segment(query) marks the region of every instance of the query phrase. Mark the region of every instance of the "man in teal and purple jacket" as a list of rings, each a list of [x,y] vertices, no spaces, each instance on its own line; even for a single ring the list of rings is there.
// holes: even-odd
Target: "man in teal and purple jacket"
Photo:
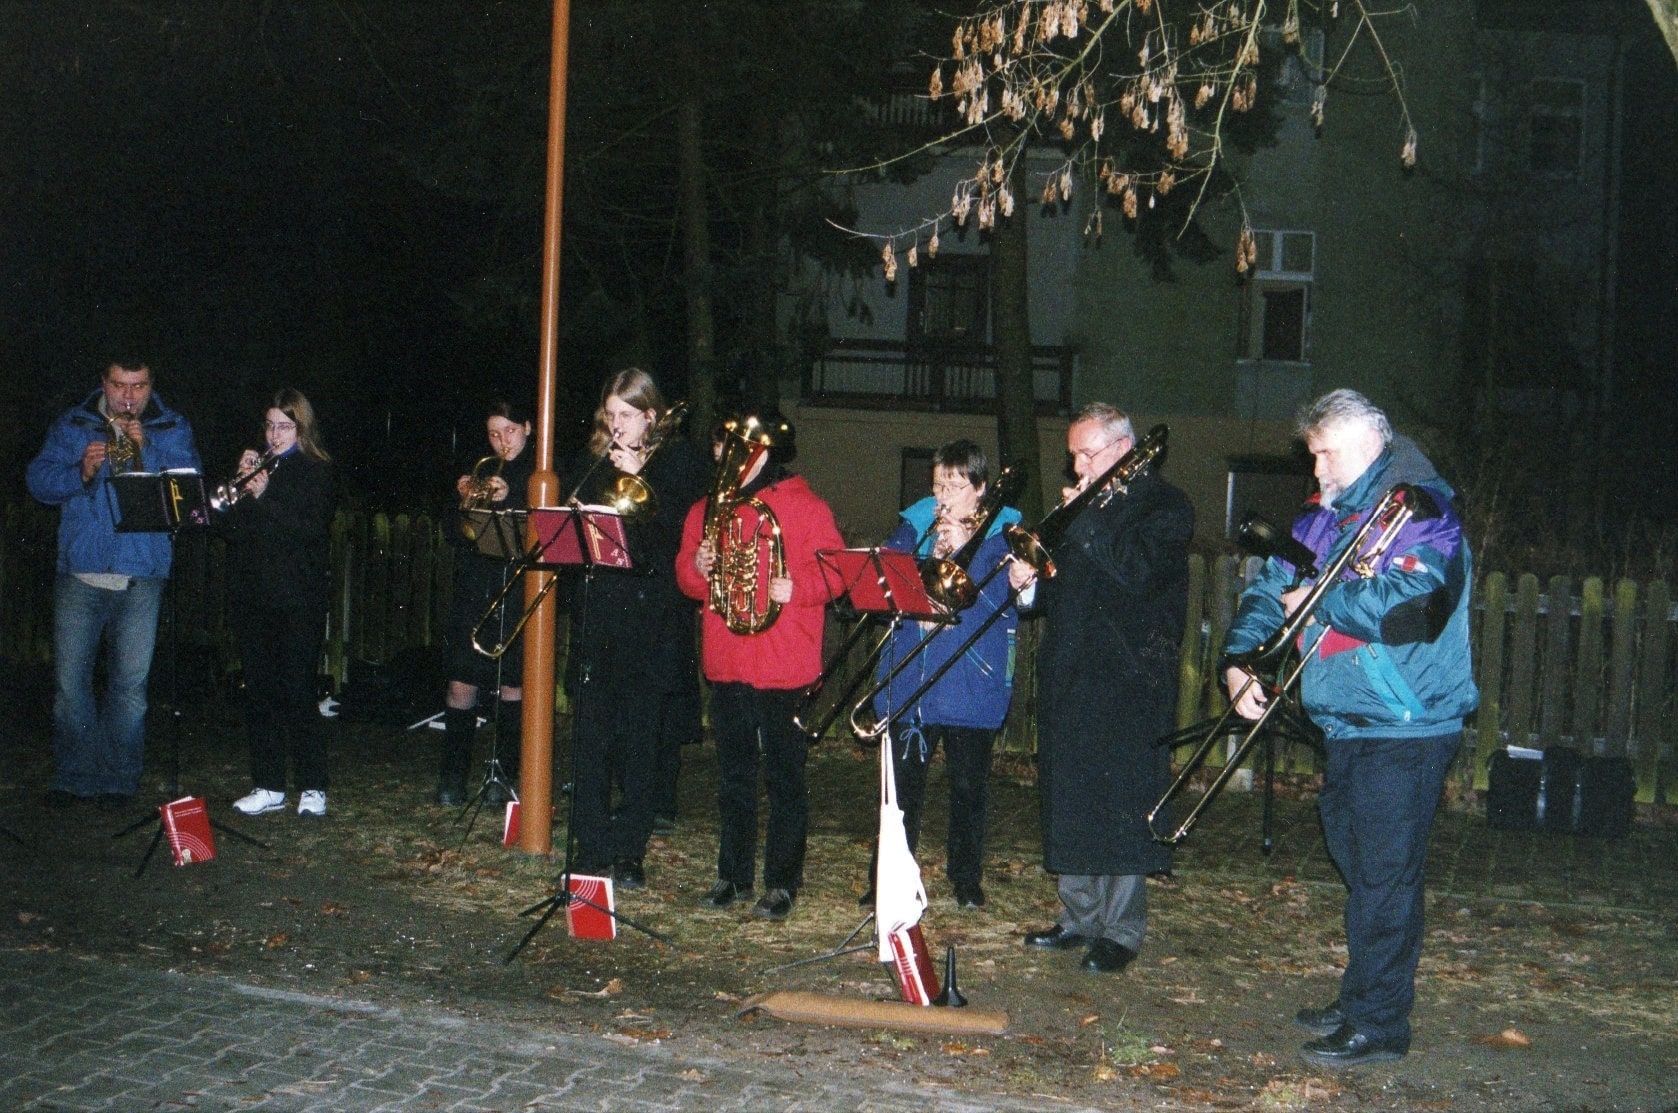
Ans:
[[[1336,583],[1322,594],[1299,640],[1307,654],[1299,697],[1309,717],[1323,731],[1326,762],[1319,806],[1327,847],[1348,889],[1345,917],[1349,956],[1335,1002],[1297,1012],[1295,1023],[1319,1035],[1301,1049],[1306,1060],[1332,1068],[1400,1058],[1410,1049],[1410,1014],[1424,923],[1423,873],[1428,835],[1447,773],[1460,746],[1464,717],[1478,706],[1469,645],[1471,555],[1452,501],[1454,493],[1409,439],[1395,436],[1385,415],[1360,393],[1342,388],[1323,396],[1304,411],[1297,427],[1313,457],[1320,490],[1293,526],[1293,537],[1312,553],[1318,568],[1331,567],[1387,491],[1408,483],[1420,512],[1400,528],[1364,575],[1348,561]],[[1272,556],[1244,593],[1224,646],[1226,685],[1240,715],[1253,720],[1261,715],[1267,697],[1240,659],[1277,631],[1310,590],[1285,558]]]

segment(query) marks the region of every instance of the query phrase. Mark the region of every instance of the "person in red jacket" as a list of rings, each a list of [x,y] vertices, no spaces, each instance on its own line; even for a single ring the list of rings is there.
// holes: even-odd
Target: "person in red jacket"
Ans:
[[[710,499],[698,501],[688,512],[675,569],[681,591],[697,600],[710,601],[714,572],[731,588],[742,578],[722,571],[756,545],[756,600],[728,618],[708,604],[702,615],[702,670],[712,687],[711,714],[718,749],[720,838],[717,879],[703,900],[716,909],[753,897],[757,822],[757,787],[760,753],[769,806],[763,873],[764,894],[752,910],[756,916],[776,920],[787,917],[801,885],[808,827],[808,796],[805,775],[808,739],[792,722],[799,696],[820,675],[826,605],[834,593],[818,569],[817,552],[844,546],[831,510],[803,479],[785,470],[794,452],[793,428],[781,418],[766,416],[739,421],[729,436],[744,439],[746,430],[763,429],[767,450],[753,454],[725,452],[720,468],[737,469],[741,458],[750,460],[738,477],[735,516],[747,541],[726,544],[720,562],[715,539],[705,536]],[[766,537],[778,526],[784,554],[784,574],[770,567]],[[760,622],[772,604],[779,609],[773,621],[757,632],[736,631]],[[771,525],[746,499],[758,499],[774,517]]]

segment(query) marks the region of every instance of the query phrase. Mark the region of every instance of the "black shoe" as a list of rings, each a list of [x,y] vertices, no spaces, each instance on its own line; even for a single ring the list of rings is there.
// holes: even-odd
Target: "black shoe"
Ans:
[[[626,890],[637,890],[645,888],[646,880],[643,862],[639,859],[622,859],[613,864],[612,871],[613,882],[618,888]]]
[[[859,898],[857,904],[858,908],[867,908],[871,909],[875,906],[876,900],[875,891],[873,887],[869,887]]]
[[[464,784],[448,784],[439,786],[433,797],[435,803],[444,807],[459,807],[465,803],[466,792]]]
[[[754,891],[751,886],[737,886],[732,882],[718,879],[703,897],[703,903],[714,908],[725,908],[737,901],[751,900]]]
[[[971,885],[956,885],[954,894],[957,907],[965,909],[983,908],[987,903],[985,894],[979,884]]]
[[[123,810],[129,807],[133,799],[133,794],[109,792],[98,794],[96,800],[99,810],[110,812]]]
[[[1117,973],[1126,968],[1136,956],[1136,952],[1120,943],[1104,938],[1099,938],[1091,942],[1080,963],[1080,968],[1087,971],[1099,973]]]
[[[498,781],[492,781],[484,788],[484,799],[486,804],[492,807],[501,807],[515,798],[507,786]]]
[[[1317,1065],[1332,1068],[1347,1068],[1372,1063],[1402,1059],[1408,1052],[1408,1041],[1384,1040],[1359,1032],[1349,1024],[1344,1024],[1332,1034],[1307,1042],[1302,1046],[1301,1054],[1304,1059]]]
[[[775,888],[767,891],[754,907],[753,915],[759,918],[774,920],[785,920],[789,914],[793,904],[794,898],[791,892],[785,889]]]
[[[670,835],[676,832],[676,821],[674,816],[666,815],[656,815],[652,824],[652,833],[659,835]]]
[[[43,805],[50,809],[65,809],[83,801],[85,797],[80,797],[66,790],[53,788],[46,791],[43,797]]]
[[[1088,945],[1093,941],[1084,936],[1067,932],[1058,923],[1049,928],[1029,933],[1024,937],[1024,943],[1027,947],[1052,950],[1066,950]]]
[[[1346,1018],[1337,1001],[1322,1008],[1302,1008],[1293,1017],[1293,1024],[1318,1036],[1331,1036],[1346,1024]]]

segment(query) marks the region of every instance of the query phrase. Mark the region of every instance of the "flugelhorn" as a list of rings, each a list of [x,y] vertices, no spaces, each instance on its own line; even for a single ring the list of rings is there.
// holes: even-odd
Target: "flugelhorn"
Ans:
[[[968,540],[955,552],[945,555],[931,555],[919,565],[922,582],[930,598],[951,611],[959,611],[971,606],[978,599],[978,590],[968,572],[971,562],[986,538],[997,516],[1009,500],[1016,498],[1025,474],[1022,468],[1012,465],[1004,468],[982,498],[974,514],[963,523],[969,535]],[[931,529],[936,529],[940,519],[936,517]]]
[[[106,419],[106,434],[107,446],[105,459],[113,476],[127,473],[136,469],[141,461],[139,446],[123,427],[122,422],[135,416],[132,410],[125,408],[109,414]]]
[[[1252,650],[1230,658],[1228,664],[1245,669],[1249,677],[1220,715],[1160,738],[1154,745],[1174,748],[1198,740],[1198,744],[1173,782],[1145,818],[1154,840],[1174,847],[1186,838],[1205,810],[1226,786],[1273,718],[1281,717],[1297,729],[1307,722],[1303,708],[1295,705],[1293,694],[1305,667],[1331,628],[1324,624],[1308,646],[1302,646],[1292,670],[1281,668],[1288,651],[1312,620],[1326,593],[1349,571],[1359,578],[1373,577],[1380,557],[1390,548],[1407,523],[1439,516],[1439,508],[1425,488],[1401,483],[1385,493],[1349,542],[1320,570],[1307,567],[1316,561],[1304,547],[1285,546],[1276,554],[1293,564],[1302,578],[1315,578],[1309,590],[1275,632]],[[1161,815],[1203,765],[1219,740],[1233,735],[1237,704],[1256,683],[1268,697],[1261,716],[1245,723],[1246,731],[1202,796],[1173,830],[1163,834],[1156,825]],[[1263,530],[1244,529],[1243,538],[1263,544],[1270,542]],[[1276,681],[1262,680],[1261,671],[1276,669]]]
[[[208,500],[210,508],[218,513],[227,510],[248,493],[250,483],[259,475],[272,469],[278,461],[278,455],[271,449],[264,453],[247,468],[216,488]]]
[[[705,511],[703,537],[710,545],[715,558],[709,577],[709,606],[733,633],[747,636],[768,629],[779,617],[780,604],[771,599],[762,573],[764,565],[762,550],[767,549],[768,579],[784,577],[786,570],[784,544],[778,519],[768,505],[756,497],[739,495],[756,461],[771,449],[775,433],[753,417],[727,424],[712,491]]]
[[[482,533],[484,523],[470,516],[470,512],[486,509],[493,500],[493,480],[501,475],[505,462],[499,454],[492,453],[481,458],[476,462],[467,479],[467,492],[462,496],[459,506],[459,531],[466,540],[475,542]]]

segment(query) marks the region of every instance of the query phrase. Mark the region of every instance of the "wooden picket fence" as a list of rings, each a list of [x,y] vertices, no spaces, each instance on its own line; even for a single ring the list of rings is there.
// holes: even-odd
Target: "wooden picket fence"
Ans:
[[[1606,582],[1558,577],[1541,586],[1536,577],[1489,573],[1477,583],[1473,630],[1481,709],[1470,721],[1457,773],[1463,789],[1485,790],[1491,753],[1504,745],[1572,747],[1584,753],[1622,755],[1632,763],[1639,802],[1675,802],[1672,773],[1678,742],[1673,686],[1674,629],[1678,619],[1667,583]],[[324,670],[343,685],[355,662],[383,663],[438,644],[447,611],[455,549],[432,518],[339,512],[333,524],[333,586]],[[8,505],[0,545],[0,660],[23,663],[49,662],[56,514],[36,504]],[[1223,699],[1214,664],[1251,561],[1191,557],[1190,609],[1183,633],[1178,720],[1184,726],[1217,712]],[[239,601],[227,597],[220,542],[190,538],[177,544],[176,604],[182,642],[204,651],[225,672],[237,667],[237,651],[224,617]],[[1036,625],[1023,623],[1016,651],[1016,695],[999,747],[1026,755],[1034,748]],[[1293,745],[1279,751],[1283,772],[1312,773],[1317,758],[1309,746]]]

